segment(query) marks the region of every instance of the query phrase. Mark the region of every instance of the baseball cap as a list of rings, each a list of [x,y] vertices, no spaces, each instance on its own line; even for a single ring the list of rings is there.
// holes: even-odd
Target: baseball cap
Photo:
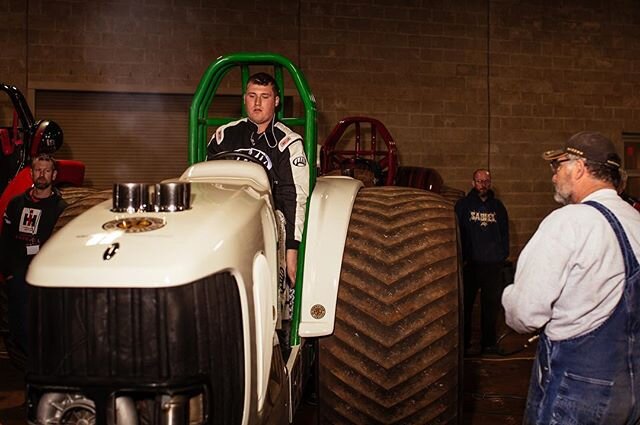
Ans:
[[[575,134],[566,141],[563,148],[544,152],[542,157],[549,162],[567,154],[572,154],[601,164],[609,167],[617,169],[621,167],[621,160],[619,156],[616,152],[614,144],[606,137],[599,132],[585,131]]]

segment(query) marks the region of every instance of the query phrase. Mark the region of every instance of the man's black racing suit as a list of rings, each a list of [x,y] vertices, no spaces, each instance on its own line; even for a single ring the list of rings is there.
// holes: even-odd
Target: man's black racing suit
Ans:
[[[246,117],[219,127],[210,140],[207,147],[207,159],[211,159],[216,154],[227,151],[241,152],[249,155],[260,161],[271,174],[273,194],[276,208],[283,213],[286,223],[286,249],[297,249],[302,237],[308,193],[309,177],[309,166],[305,154],[302,141],[302,137],[274,118],[264,132],[259,134],[257,126]]]

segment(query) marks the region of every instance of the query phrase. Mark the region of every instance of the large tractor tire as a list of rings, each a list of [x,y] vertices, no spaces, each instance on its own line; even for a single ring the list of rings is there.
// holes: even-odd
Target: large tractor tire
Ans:
[[[112,197],[112,190],[106,190],[102,191],[95,189],[83,187],[68,187],[60,189],[61,195],[68,205],[59,218],[54,228],[54,233],[74,218],[91,207]],[[23,351],[15,346],[8,337],[8,331],[3,331],[5,347],[13,364],[21,370],[24,370],[26,363],[26,357]],[[0,289],[0,326],[8,328],[8,301],[4,287]]]
[[[54,232],[58,230],[70,221],[88,209],[106,200],[111,199],[112,195],[112,190],[99,190],[91,188],[81,187],[69,187],[61,190],[61,195],[68,205],[59,218],[54,228]]]
[[[460,199],[464,198],[466,193],[462,190],[447,186],[443,185],[439,194],[446,199],[454,204]]]
[[[436,194],[418,189],[388,186],[362,189],[356,199],[349,226],[341,273],[334,334],[319,341],[319,366],[320,424],[461,424],[462,360],[461,352],[460,279],[456,223],[452,204]]]

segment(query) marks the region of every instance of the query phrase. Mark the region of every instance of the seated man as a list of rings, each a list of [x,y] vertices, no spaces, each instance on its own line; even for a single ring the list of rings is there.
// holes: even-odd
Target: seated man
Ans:
[[[276,119],[275,112],[280,103],[279,91],[276,83],[272,76],[261,72],[251,76],[248,81],[244,101],[248,117],[227,124],[218,128],[209,142],[207,148],[207,160],[221,152],[230,151],[245,153],[255,158],[264,165],[270,175],[276,209],[282,212],[285,219],[287,275],[291,286],[295,285],[298,248],[302,237],[308,193],[309,177],[309,167],[305,154],[301,136],[294,132]]]

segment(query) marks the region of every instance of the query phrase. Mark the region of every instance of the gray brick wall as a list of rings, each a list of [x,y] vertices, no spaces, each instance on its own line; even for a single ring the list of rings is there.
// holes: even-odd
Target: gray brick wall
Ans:
[[[501,0],[396,1],[386,0],[337,1],[283,0],[256,2],[149,0],[142,1],[36,0],[28,1],[0,0],[0,15],[9,17],[0,31],[0,78],[23,88],[34,87],[193,93],[204,70],[216,56],[234,51],[270,51],[283,54],[301,66],[318,101],[320,140],[343,116],[360,114],[376,117],[387,125],[400,148],[402,164],[438,168],[448,185],[467,191],[474,168],[491,166],[496,190],[510,211],[515,256],[543,218],[553,207],[549,170],[539,153],[562,143],[572,133],[587,129],[602,131],[621,146],[621,131],[640,131],[640,4],[635,0],[567,0],[560,2]]]

